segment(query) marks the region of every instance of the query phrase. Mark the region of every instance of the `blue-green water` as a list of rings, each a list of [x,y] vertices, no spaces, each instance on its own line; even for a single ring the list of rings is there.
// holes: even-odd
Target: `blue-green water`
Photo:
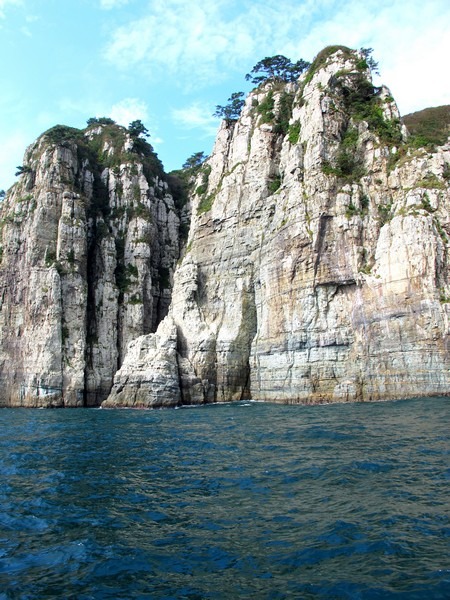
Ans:
[[[449,400],[438,398],[387,403],[296,407],[248,403],[166,411],[44,410],[6,409],[0,412],[0,599],[30,599],[231,598],[279,599],[284,598],[427,599],[450,598]]]

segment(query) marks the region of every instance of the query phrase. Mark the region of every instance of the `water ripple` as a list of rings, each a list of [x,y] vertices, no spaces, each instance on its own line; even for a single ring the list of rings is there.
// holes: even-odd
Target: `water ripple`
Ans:
[[[47,411],[10,409],[0,411],[0,600],[173,598],[344,599],[445,599],[450,597],[450,569],[448,549],[450,534],[448,436],[450,429],[448,400],[437,398],[392,403],[299,407],[245,403],[172,411]]]

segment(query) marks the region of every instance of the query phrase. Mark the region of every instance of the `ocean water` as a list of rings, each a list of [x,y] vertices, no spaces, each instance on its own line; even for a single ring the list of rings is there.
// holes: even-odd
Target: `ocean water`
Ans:
[[[450,399],[436,398],[383,403],[316,406],[292,406],[246,403],[174,410],[140,411],[1,409],[0,414],[0,599],[125,599],[138,598],[237,599],[331,598],[336,599],[450,599],[450,465],[449,461]]]

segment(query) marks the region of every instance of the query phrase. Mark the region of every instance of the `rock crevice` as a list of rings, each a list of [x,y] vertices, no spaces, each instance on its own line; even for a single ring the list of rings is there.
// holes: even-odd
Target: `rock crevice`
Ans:
[[[9,192],[2,208],[2,241],[0,325],[1,406],[52,406],[159,407],[252,399],[287,403],[379,400],[450,393],[449,317],[450,293],[448,254],[450,228],[450,143],[420,149],[411,143],[388,88],[374,88],[359,53],[340,47],[326,53],[294,84],[265,83],[249,94],[239,120],[221,124],[212,154],[200,168],[187,206],[177,208],[155,155],[133,153],[133,141],[125,129],[103,124],[80,133],[47,131],[28,151],[24,160],[29,169]],[[180,220],[184,231],[190,221],[187,239],[180,243]]]
[[[81,131],[58,126],[45,133],[26,153],[24,163],[27,167],[17,184],[9,191],[1,212],[2,234],[0,341],[1,406],[97,406],[109,395],[115,372],[121,366],[129,341],[155,330],[168,311],[174,268],[179,255],[179,216],[163,174],[149,145],[143,155],[126,151],[132,143],[126,129],[109,124]]]
[[[237,400],[244,398],[288,403],[379,400],[417,395],[448,394],[450,381],[448,343],[448,276],[447,255],[450,199],[448,181],[444,176],[450,159],[450,147],[447,143],[431,152],[407,146],[407,134],[388,88],[373,89],[369,72],[361,68],[357,53],[338,50],[327,57],[312,75],[282,89],[266,84],[251,93],[236,124],[222,123],[213,152],[200,174],[192,202],[192,220],[186,252],[175,274],[173,296],[168,318],[176,326],[178,371],[175,377],[185,404]],[[285,93],[292,94],[292,112],[287,131],[280,129],[277,110]],[[270,92],[274,101],[273,119],[263,119],[258,109]],[[128,367],[125,363],[117,374],[112,392],[126,378]],[[126,386],[122,390],[122,405],[127,405]],[[152,373],[153,354],[145,364]]]

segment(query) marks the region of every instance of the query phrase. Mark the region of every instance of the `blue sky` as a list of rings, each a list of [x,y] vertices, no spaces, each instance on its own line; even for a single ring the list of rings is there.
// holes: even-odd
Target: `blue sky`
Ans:
[[[0,189],[7,189],[15,180],[15,166],[21,164],[25,148],[41,133],[57,123],[83,128],[90,116],[109,116],[124,126],[134,119],[141,119],[152,134],[150,140],[167,171],[180,167],[187,157],[198,150],[210,153],[219,121],[211,116],[217,104],[225,104],[232,92],[250,90],[244,77],[261,58],[281,53],[294,60],[310,60],[327,44],[341,44],[356,48],[373,46],[375,59],[379,61],[381,77],[375,82],[389,85],[403,115],[427,107],[450,103],[449,61],[450,51],[450,3],[446,0],[266,0],[135,0],[0,0]]]

